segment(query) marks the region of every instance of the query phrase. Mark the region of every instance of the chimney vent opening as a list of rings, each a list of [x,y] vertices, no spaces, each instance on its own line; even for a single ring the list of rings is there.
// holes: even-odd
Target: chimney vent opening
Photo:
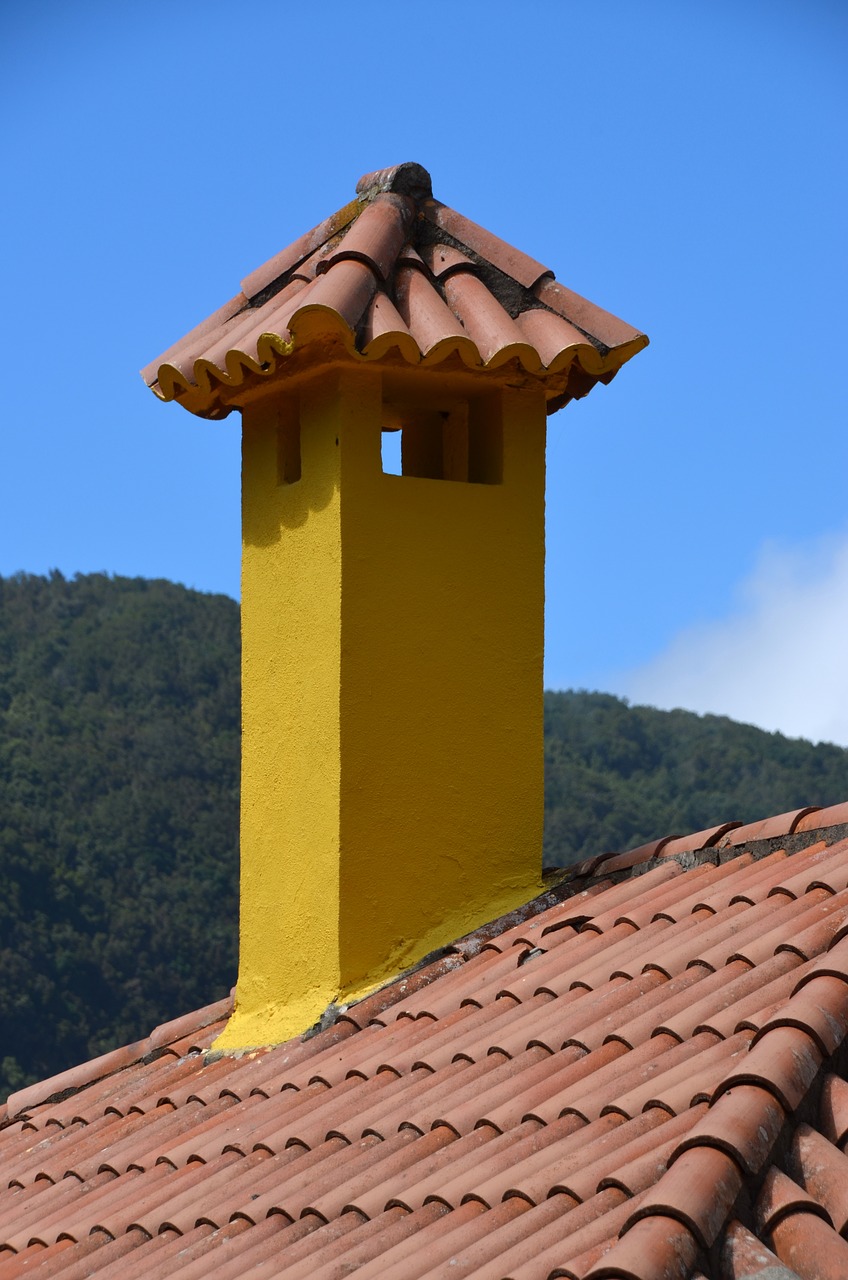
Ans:
[[[500,419],[489,400],[481,398],[470,401],[453,401],[433,407],[394,402],[384,405],[381,454],[383,474],[468,483],[501,484],[503,446]]]

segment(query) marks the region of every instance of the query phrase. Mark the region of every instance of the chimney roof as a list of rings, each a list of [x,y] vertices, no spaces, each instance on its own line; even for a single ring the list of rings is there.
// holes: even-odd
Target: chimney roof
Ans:
[[[419,164],[407,163],[365,175],[357,184],[355,199],[248,275],[237,295],[142,371],[146,381],[162,400],[176,400],[201,417],[222,418],[240,403],[239,392],[275,375],[292,375],[314,360],[314,343],[321,342],[322,359],[384,360],[407,366],[431,367],[450,360],[470,369],[492,371],[511,365],[544,386],[550,412],[585,394],[599,381],[608,383],[622,365],[649,342],[645,335],[558,283],[550,269],[432,197],[430,174]]]

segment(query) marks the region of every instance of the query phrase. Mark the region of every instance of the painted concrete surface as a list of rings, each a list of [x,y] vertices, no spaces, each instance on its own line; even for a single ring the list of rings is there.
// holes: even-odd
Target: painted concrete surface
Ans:
[[[244,409],[244,456],[242,868],[240,971],[235,1014],[216,1047],[232,1049],[279,1042],[309,1027],[330,1002],[361,994],[442,944],[525,901],[540,888],[543,803],[542,704],[545,402],[540,389],[508,387],[503,379],[394,373],[373,369],[336,369]],[[404,425],[404,456],[412,475],[384,475],[381,466],[381,430]]]

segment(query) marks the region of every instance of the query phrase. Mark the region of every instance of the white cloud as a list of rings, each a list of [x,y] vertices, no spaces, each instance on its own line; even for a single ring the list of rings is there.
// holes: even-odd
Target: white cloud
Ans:
[[[683,630],[660,655],[642,666],[620,674],[610,686],[633,702],[721,714],[791,736],[848,745],[848,536],[848,532],[801,548],[787,548],[771,543],[764,545],[753,574],[739,586],[737,607],[729,617]]]

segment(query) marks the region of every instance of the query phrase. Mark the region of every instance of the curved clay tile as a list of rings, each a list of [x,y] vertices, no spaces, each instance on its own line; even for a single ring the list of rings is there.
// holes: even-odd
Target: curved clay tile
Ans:
[[[819,1127],[826,1137],[843,1151],[848,1143],[848,1083],[840,1076],[828,1072],[824,1077],[819,1105]]]
[[[801,1212],[806,1212],[827,1219],[827,1210],[778,1168],[772,1168],[767,1172],[755,1209],[756,1223],[760,1231],[764,1233],[771,1232],[778,1222],[788,1216]]]
[[[600,1260],[598,1265],[583,1273],[583,1280],[606,1280],[610,1277],[617,1277],[621,1280],[642,1280],[647,1275],[662,1280],[679,1280],[690,1275],[698,1252],[698,1243],[690,1229],[677,1219],[654,1210],[652,1214],[636,1221],[631,1225],[626,1221],[620,1237]]]
[[[723,1095],[695,1124],[679,1144],[671,1163],[690,1148],[711,1147],[723,1152],[735,1162],[743,1174],[757,1175],[765,1163],[786,1119],[785,1113],[775,1098],[769,1093],[756,1085],[743,1085]]]
[[[434,243],[426,246],[422,246],[420,261],[428,268],[434,279],[441,280],[454,271],[461,270],[475,271],[475,264],[467,255],[451,245]]]
[[[241,283],[242,290],[247,297],[254,298],[276,281],[298,267],[318,249],[324,245],[356,218],[360,211],[359,201],[353,200],[337,212],[297,239],[243,279]]]
[[[758,1085],[773,1095],[787,1113],[794,1110],[805,1095],[824,1057],[812,1037],[794,1027],[781,1026],[773,1028],[751,1048],[746,1057],[719,1084],[714,1095],[716,1099],[741,1084]]]
[[[307,298],[301,300],[289,319],[289,327],[293,328],[295,319],[307,309],[322,307],[337,316],[352,329],[357,326],[377,288],[377,278],[372,267],[361,259],[333,259],[324,274],[319,274]]]
[[[848,801],[821,809],[814,809],[809,811],[806,816],[800,819],[796,825],[796,831],[816,830],[830,826],[848,824]]]
[[[363,354],[370,358],[379,358],[394,347],[400,349],[405,358],[410,362],[415,358],[416,344],[397,309],[390,298],[383,292],[377,292],[372,299],[361,325],[361,338]]]
[[[844,1237],[848,1223],[848,1158],[819,1132],[803,1121],[797,1125],[788,1155],[788,1168],[795,1181],[825,1208],[836,1231]]]
[[[793,991],[793,997],[807,983],[821,976],[830,976],[840,980],[848,988],[848,937],[842,936],[824,953],[819,955],[806,970],[797,983]]]
[[[587,335],[592,335],[597,344],[610,351],[618,347],[629,349],[632,344],[639,344],[638,349],[645,344],[644,336],[629,325],[570,290],[552,278],[551,273],[537,284],[533,291],[535,297],[556,313],[560,315]]]
[[[147,383],[152,386],[160,375],[163,366],[170,365],[181,371],[184,360],[188,362],[189,373],[194,357],[193,353],[204,348],[204,340],[212,341],[248,304],[248,296],[240,292],[166,350],[158,359],[142,369],[142,376]],[[174,398],[169,395],[164,398]]]
[[[721,1254],[722,1280],[756,1280],[758,1276],[763,1280],[776,1280],[780,1275],[780,1259],[773,1253],[737,1219],[732,1219],[725,1234]]]
[[[526,288],[531,289],[542,279],[553,275],[550,269],[467,218],[435,200],[424,201],[423,212],[425,217],[441,230],[474,252],[481,259],[490,263],[505,275],[515,280]]]
[[[400,251],[405,243],[408,229],[414,215],[414,204],[407,198],[380,193],[370,204],[365,206],[346,234],[319,267],[319,273],[330,270],[336,263],[346,260],[357,260],[373,269],[383,283],[387,281]]]
[[[760,1028],[755,1037],[754,1045],[774,1029],[780,1027],[796,1028],[810,1037],[818,1047],[823,1057],[829,1057],[842,1041],[848,1031],[848,1006],[845,999],[846,990],[844,981],[829,974],[818,972],[810,975],[811,980],[798,988],[788,1001]]]
[[[604,874],[611,874],[651,860],[675,837],[670,835],[649,842],[627,851],[616,854],[605,855],[592,865],[591,875],[600,871]]]
[[[431,281],[428,275],[411,265],[399,268],[396,278],[396,305],[424,357],[429,357],[437,350],[446,348],[453,350],[459,344],[467,348],[470,357],[467,363],[472,364],[477,356],[476,350],[459,322]]]
[[[631,1219],[634,1224],[640,1220],[658,1217],[675,1220],[685,1226],[704,1249],[709,1248],[717,1236],[742,1185],[742,1174],[736,1162],[722,1151],[709,1147],[700,1147],[684,1151],[650,1191]],[[710,1189],[710,1196],[703,1195],[707,1185]]]
[[[784,877],[778,891],[784,891],[797,897],[813,888],[823,888],[833,894],[837,894],[848,888],[848,861],[845,856],[848,851],[848,841],[842,840],[835,845],[827,846],[822,843],[812,847],[813,852],[807,867],[796,875]]]
[[[728,832],[741,825],[741,823],[731,821],[682,837],[678,837],[667,843],[663,850],[663,856],[672,856],[679,853],[695,851],[710,847],[718,843]]]
[[[520,358],[525,368],[541,365],[538,354],[524,339],[522,334],[503,306],[480,279],[468,272],[453,272],[445,279],[444,288],[445,300],[476,346],[484,364],[501,363],[510,358]]]
[[[519,313],[515,322],[525,341],[535,348],[543,365],[550,367],[566,365],[570,359],[578,359],[585,372],[598,375],[604,372],[602,356],[582,332],[562,318],[542,308],[533,308]]]
[[[814,811],[812,807],[808,806],[741,826],[731,831],[721,842],[722,846],[734,846],[751,842],[785,836],[794,832],[802,819]]]

